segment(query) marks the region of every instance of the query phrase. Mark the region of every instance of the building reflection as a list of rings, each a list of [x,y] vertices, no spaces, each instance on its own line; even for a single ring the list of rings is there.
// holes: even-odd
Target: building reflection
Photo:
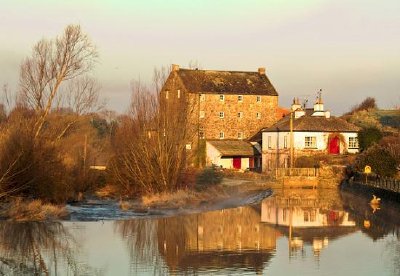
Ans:
[[[277,190],[275,195],[263,201],[261,207],[261,221],[274,226],[284,235],[288,237],[289,241],[289,253],[292,256],[298,253],[303,254],[305,245],[310,245],[315,256],[319,256],[322,250],[328,246],[330,241],[353,232],[357,230],[355,221],[349,217],[349,213],[343,210],[339,193],[335,190],[299,189]]]
[[[260,222],[260,213],[254,207],[240,207],[233,209],[228,209],[180,217],[168,218],[159,220],[158,225],[158,248],[166,263],[171,270],[181,270],[188,271],[192,270],[234,268],[246,268],[247,271],[262,271],[274,253],[276,246],[277,231],[271,227]]]

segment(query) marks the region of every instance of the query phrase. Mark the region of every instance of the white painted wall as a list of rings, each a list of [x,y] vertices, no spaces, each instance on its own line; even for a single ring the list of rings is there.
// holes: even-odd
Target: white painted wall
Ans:
[[[294,150],[305,150],[326,151],[327,149],[329,135],[332,133],[326,132],[293,132],[294,142]],[[279,143],[279,149],[285,149],[284,145],[285,135],[287,138],[287,149],[291,148],[290,147],[290,132],[262,132],[262,153],[272,150],[276,150]],[[348,149],[348,145],[349,137],[358,137],[358,135],[355,131],[354,133],[339,133],[343,135],[346,141],[346,145],[341,144],[340,149],[341,153],[347,152],[352,153],[357,153],[359,149]],[[309,149],[305,148],[305,137],[316,136],[316,149]],[[268,145],[268,141],[272,141],[270,145]]]
[[[220,153],[211,143],[207,142],[206,142],[206,164],[207,166],[216,165],[216,166],[228,169],[233,169],[233,158],[222,158]],[[248,158],[241,158],[241,170],[245,170],[250,167],[249,166],[249,162],[250,158],[246,157]]]

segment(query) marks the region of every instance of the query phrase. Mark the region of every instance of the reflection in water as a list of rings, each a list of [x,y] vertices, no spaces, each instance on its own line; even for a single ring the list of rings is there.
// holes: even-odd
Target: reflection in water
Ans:
[[[240,207],[233,209],[229,209],[188,216],[165,219],[158,220],[158,247],[168,266],[172,270],[196,271],[199,270],[233,268],[245,268],[249,271],[262,271],[264,266],[272,256],[276,246],[276,232],[273,228],[260,223],[260,213],[251,207]]]
[[[365,275],[400,274],[400,244],[399,240],[400,204],[382,200],[378,210],[368,205],[371,197],[333,190],[276,190],[273,196],[266,199],[258,206],[250,206],[176,217],[139,219],[120,221],[44,223],[35,222],[23,223],[0,222],[0,274],[30,275],[34,274],[67,275],[119,275],[214,274],[231,275],[235,274],[310,275],[332,274],[337,275],[361,274]]]
[[[276,232],[273,228],[261,223],[259,211],[251,207],[236,208],[178,217],[164,218],[153,221],[140,220],[116,222],[116,227],[127,241],[131,257],[136,262],[141,260],[156,261],[159,265],[161,260],[155,260],[156,249],[162,257],[164,265],[171,271],[180,271],[191,272],[205,270],[218,270],[226,268],[237,270],[243,268],[249,271],[261,271],[273,255],[276,245]],[[145,256],[140,255],[145,252]]]
[[[290,254],[292,255],[298,252],[304,253],[304,243],[312,245],[313,252],[315,256],[319,256],[322,250],[328,246],[329,241],[356,231],[355,222],[349,217],[349,213],[344,211],[341,207],[339,195],[336,191],[329,190],[301,189],[278,190],[273,197],[265,199],[262,203],[261,221],[276,226],[280,232],[289,238],[289,246]]]
[[[61,223],[57,222],[50,223],[44,222],[27,222],[19,223],[2,221],[0,224],[0,274],[7,275],[13,274],[17,275],[24,274],[57,274],[60,259],[67,262],[71,271],[76,271],[77,267],[73,257],[73,253],[71,250],[71,244],[73,242]]]

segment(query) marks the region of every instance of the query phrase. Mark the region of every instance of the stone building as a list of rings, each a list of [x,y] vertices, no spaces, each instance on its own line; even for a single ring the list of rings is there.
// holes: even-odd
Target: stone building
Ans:
[[[173,65],[172,70],[161,91],[161,100],[171,102],[184,99],[191,105],[188,114],[192,126],[196,128],[195,134],[188,148],[195,149],[201,140],[213,140],[217,139],[236,140],[246,140],[251,137],[261,129],[272,125],[277,121],[278,101],[278,94],[265,73],[265,68],[260,68],[254,72],[183,69],[177,65]]]
[[[183,93],[188,93],[192,99],[193,105],[193,115],[191,119],[194,123],[199,125],[199,138],[210,139],[246,139],[258,132],[261,128],[269,126],[276,122],[276,114],[278,106],[278,94],[265,73],[265,68],[259,68],[257,72],[224,71],[183,69],[176,65],[172,65],[172,71],[162,89],[162,97],[169,98],[178,98],[182,97]]]

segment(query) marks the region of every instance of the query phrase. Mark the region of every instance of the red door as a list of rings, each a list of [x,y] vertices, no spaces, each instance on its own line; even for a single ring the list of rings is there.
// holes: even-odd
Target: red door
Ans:
[[[241,158],[239,157],[235,158],[233,158],[233,167],[236,169],[241,169]]]
[[[340,142],[339,137],[335,136],[337,137],[335,137],[331,139],[330,138],[329,145],[329,153],[332,154],[339,154],[340,152]]]

